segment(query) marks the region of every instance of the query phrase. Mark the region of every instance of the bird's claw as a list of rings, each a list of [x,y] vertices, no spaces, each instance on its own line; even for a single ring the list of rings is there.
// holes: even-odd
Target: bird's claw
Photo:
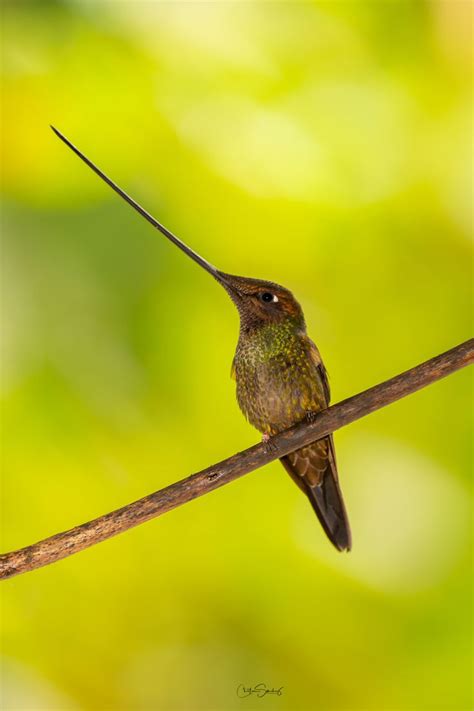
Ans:
[[[262,442],[264,445],[264,449],[265,453],[269,454],[274,453],[278,451],[278,448],[276,444],[272,440],[270,435],[266,433],[262,435]]]
[[[314,422],[316,418],[318,413],[316,411],[308,410],[306,413],[306,418],[307,422],[312,423]]]

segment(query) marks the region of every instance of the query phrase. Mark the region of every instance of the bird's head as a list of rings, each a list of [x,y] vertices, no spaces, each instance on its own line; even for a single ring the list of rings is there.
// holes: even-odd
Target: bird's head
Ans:
[[[226,290],[239,311],[242,330],[248,331],[270,323],[278,324],[287,321],[293,322],[297,328],[304,329],[305,325],[303,313],[301,307],[289,290],[273,282],[230,275],[217,271],[213,276]]]

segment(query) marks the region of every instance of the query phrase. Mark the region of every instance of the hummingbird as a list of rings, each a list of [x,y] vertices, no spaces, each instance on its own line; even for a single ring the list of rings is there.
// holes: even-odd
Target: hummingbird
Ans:
[[[313,419],[317,413],[328,407],[330,400],[328,375],[317,347],[308,336],[302,308],[289,290],[271,281],[236,276],[220,271],[183,242],[150,214],[103,172],[59,131],[51,125],[55,134],[85,163],[122,198],[154,227],[212,276],[227,292],[238,311],[240,318],[239,336],[231,371],[236,383],[237,400],[241,410],[250,423],[260,432],[267,447],[271,447],[271,437],[300,422]],[[339,551],[349,551],[351,547],[351,532],[339,483],[333,436],[329,435],[280,458],[283,466],[297,485],[307,496],[328,538]]]

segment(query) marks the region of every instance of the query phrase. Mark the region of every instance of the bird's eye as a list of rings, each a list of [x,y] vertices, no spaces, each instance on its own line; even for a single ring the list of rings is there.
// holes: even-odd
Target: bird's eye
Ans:
[[[259,295],[261,300],[262,301],[266,303],[274,302],[278,302],[278,300],[277,296],[269,292],[264,292]]]

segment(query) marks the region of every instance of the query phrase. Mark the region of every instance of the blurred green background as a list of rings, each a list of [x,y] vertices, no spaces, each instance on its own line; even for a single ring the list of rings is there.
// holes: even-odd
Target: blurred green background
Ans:
[[[274,280],[290,287],[305,308],[309,331],[325,357],[335,402],[457,344],[470,336],[471,127],[470,2],[257,2],[253,3],[31,2],[3,2],[3,201],[3,550],[22,546],[116,508],[255,443],[259,438],[239,413],[229,372],[238,330],[238,314],[221,288],[125,205],[59,142],[47,125],[54,124],[171,229],[212,262],[231,273]],[[468,372],[463,371],[336,434],[340,474],[353,529],[354,551],[339,556],[325,538],[310,507],[278,463],[110,541],[2,586],[4,709],[224,710],[242,708],[296,710],[470,709],[471,595]],[[235,687],[259,683],[284,688],[282,697],[238,700]]]

